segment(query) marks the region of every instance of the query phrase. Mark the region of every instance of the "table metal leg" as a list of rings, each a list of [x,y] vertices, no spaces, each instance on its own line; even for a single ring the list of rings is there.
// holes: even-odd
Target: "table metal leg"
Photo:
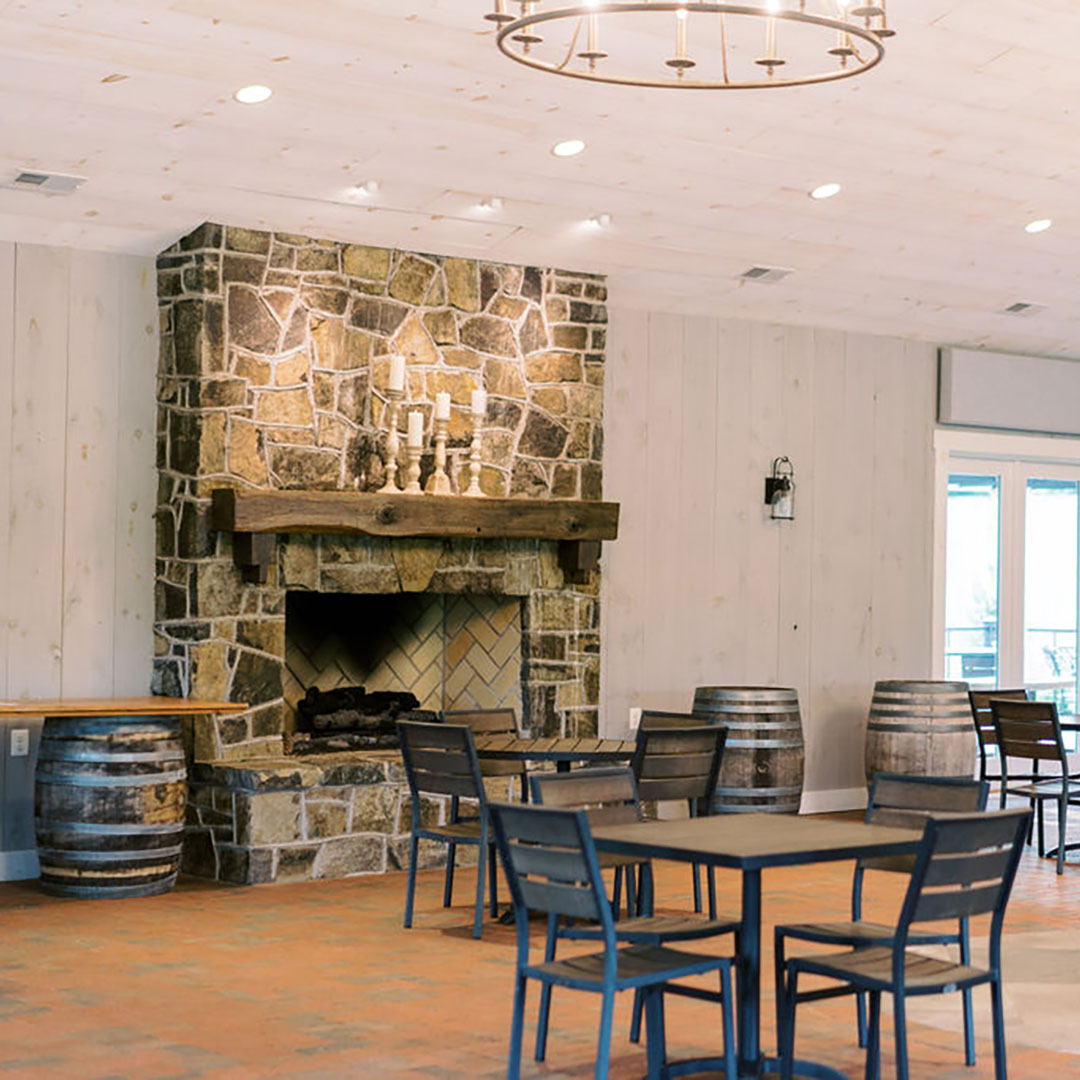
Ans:
[[[760,1026],[761,908],[761,870],[744,870],[742,876],[742,904],[737,998],[739,1005],[738,1028],[738,1072],[740,1077],[758,1077],[761,1065]]]

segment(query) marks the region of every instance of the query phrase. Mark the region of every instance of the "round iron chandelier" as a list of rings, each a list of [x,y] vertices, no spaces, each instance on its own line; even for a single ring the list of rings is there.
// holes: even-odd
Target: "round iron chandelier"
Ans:
[[[746,89],[823,83],[858,75],[875,66],[884,57],[884,42],[895,33],[887,24],[886,0],[579,0],[571,3],[560,0],[493,0],[495,8],[483,17],[496,25],[496,43],[504,55],[533,69],[584,80],[634,86],[697,89]],[[508,2],[521,9],[517,15],[507,10]]]

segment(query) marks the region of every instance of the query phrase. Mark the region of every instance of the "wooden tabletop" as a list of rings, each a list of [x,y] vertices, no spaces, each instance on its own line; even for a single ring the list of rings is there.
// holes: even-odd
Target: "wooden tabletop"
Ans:
[[[596,827],[592,831],[598,849],[623,854],[697,862],[743,870],[915,852],[923,831],[874,825],[815,816],[805,817],[782,814],[747,813],[714,815],[702,818],[644,822],[620,826]]]
[[[0,717],[36,717],[45,716],[98,717],[140,715],[182,715],[217,713],[238,713],[247,710],[248,704],[238,702],[206,701],[158,696],[120,698],[53,698],[9,700],[0,700]]]
[[[624,760],[633,757],[636,743],[632,740],[568,737],[552,737],[524,738],[511,734],[477,735],[474,740],[478,756],[498,760],[594,761],[601,760]]]

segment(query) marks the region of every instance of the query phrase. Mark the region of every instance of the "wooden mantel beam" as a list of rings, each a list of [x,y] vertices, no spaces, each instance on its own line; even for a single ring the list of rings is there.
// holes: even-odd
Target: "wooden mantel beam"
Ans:
[[[617,538],[619,504],[588,501],[491,498],[425,495],[419,496],[339,491],[252,491],[220,489],[213,492],[213,527],[217,530],[250,533],[337,533],[408,537],[430,537],[533,538],[555,540],[609,540]]]

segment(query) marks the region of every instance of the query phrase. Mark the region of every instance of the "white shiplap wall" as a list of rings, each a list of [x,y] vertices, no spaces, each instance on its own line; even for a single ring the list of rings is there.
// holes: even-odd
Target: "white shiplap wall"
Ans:
[[[153,259],[0,242],[0,698],[147,694],[152,654],[155,474],[154,447],[157,346],[156,286]],[[15,854],[33,847],[31,758],[10,758],[9,729],[38,725],[21,723],[3,725],[0,760],[0,877],[18,874],[27,860]]]
[[[689,709],[695,685],[781,684],[798,688],[807,746],[806,807],[823,809],[857,804],[862,787],[865,720],[875,679],[930,676],[933,469],[932,446],[936,384],[935,349],[923,343],[823,330],[613,309],[610,322],[605,405],[605,497],[622,503],[620,538],[604,548],[602,725],[609,735],[626,729],[631,706]],[[796,478],[795,522],[773,522],[763,502],[764,481],[774,456],[789,455]]]

